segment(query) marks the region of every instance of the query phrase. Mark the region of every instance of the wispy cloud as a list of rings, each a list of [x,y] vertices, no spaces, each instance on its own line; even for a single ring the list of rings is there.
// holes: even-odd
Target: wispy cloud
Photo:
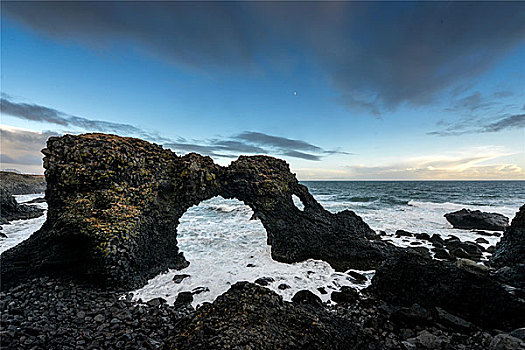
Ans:
[[[495,132],[507,129],[514,128],[525,128],[525,114],[521,114],[517,115],[514,115],[503,118],[493,123],[491,123],[482,127],[484,132]]]
[[[447,111],[453,112],[464,111],[474,112],[482,109],[486,109],[494,105],[495,102],[486,98],[478,91],[477,91],[467,96],[459,99],[453,102],[452,106],[445,109]]]
[[[454,136],[466,134],[485,133],[499,132],[500,131],[514,129],[520,129],[525,128],[525,114],[517,114],[502,117],[494,122],[487,122],[474,117],[465,118],[459,121],[452,123],[447,123],[445,127],[440,130],[432,131],[427,133],[428,135],[447,136]]]

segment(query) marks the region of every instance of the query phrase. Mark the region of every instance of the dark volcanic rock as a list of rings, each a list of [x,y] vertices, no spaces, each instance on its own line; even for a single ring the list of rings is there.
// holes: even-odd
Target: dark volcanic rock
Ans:
[[[169,341],[172,345],[166,348],[187,349],[285,349],[347,349],[376,348],[373,343],[367,346],[367,336],[357,328],[352,327],[347,321],[332,314],[322,308],[313,308],[308,305],[284,302],[280,296],[265,288],[245,282],[239,282],[232,286],[229,291],[222,295],[212,304],[205,304],[189,319],[183,320],[179,331]]]
[[[525,302],[507,291],[502,285],[491,279],[487,273],[477,272],[461,268],[452,263],[436,260],[426,259],[414,254],[401,254],[386,261],[377,271],[372,280],[370,291],[384,300],[395,304],[408,306],[417,303],[425,307],[439,307],[453,314],[484,327],[511,330],[523,325],[525,321]]]
[[[497,244],[490,261],[491,265],[495,267],[500,268],[497,273],[498,277],[504,282],[517,287],[525,288],[525,205],[523,205],[512,221],[511,226],[506,229],[502,238]]]
[[[262,286],[266,286],[275,281],[274,278],[270,277],[262,277],[255,280],[254,283]]]
[[[7,223],[12,220],[29,219],[35,218],[43,215],[44,211],[43,209],[33,206],[22,204],[18,204],[12,194],[3,188],[0,188],[0,223],[3,224]]]
[[[521,264],[525,263],[525,205],[523,205],[512,221],[511,226],[506,229],[503,236],[496,246],[494,253],[491,258],[491,263],[495,266],[499,267],[504,266],[511,266],[517,264]]]
[[[505,266],[499,269],[495,272],[495,276],[503,283],[508,284],[512,286],[525,289],[525,263],[523,264],[518,264],[511,266]]]
[[[185,279],[192,276],[186,274],[178,274],[174,276],[172,280],[177,284],[179,284]]]
[[[308,290],[301,290],[296,293],[292,298],[292,302],[296,303],[303,304],[311,305],[317,307],[321,307],[322,305],[322,300],[316,295],[310,291]]]
[[[353,288],[348,286],[342,286],[339,291],[335,291],[331,293],[331,300],[338,303],[353,303],[359,300],[359,294],[356,289]]]
[[[454,228],[463,229],[477,229],[484,230],[503,231],[508,226],[509,220],[507,217],[497,213],[490,213],[482,212],[478,210],[472,211],[468,209],[461,209],[460,211],[444,214],[445,218],[452,224]]]
[[[27,240],[1,255],[3,289],[26,278],[43,274],[75,276],[83,280],[120,288],[131,288],[143,285],[148,279],[169,268],[179,269],[189,265],[177,248],[177,227],[180,218],[188,208],[202,201],[219,195],[225,198],[236,198],[249,205],[265,227],[273,259],[289,263],[301,261],[311,258],[325,260],[337,270],[376,268],[386,258],[401,249],[385,242],[367,240],[376,234],[359,216],[348,210],[333,214],[324,209],[290,171],[287,162],[267,156],[240,157],[228,167],[222,167],[213,163],[211,158],[192,153],[182,157],[157,145],[137,139],[101,134],[87,134],[75,136],[52,137],[43,151],[47,182],[46,199],[49,207],[47,222]],[[294,205],[292,195],[298,196],[305,207],[302,211]]]

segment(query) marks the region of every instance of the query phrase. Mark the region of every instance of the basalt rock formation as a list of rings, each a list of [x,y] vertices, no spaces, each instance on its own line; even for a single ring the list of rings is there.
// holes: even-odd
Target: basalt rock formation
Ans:
[[[461,260],[455,263],[429,259],[406,252],[397,255],[386,260],[376,272],[368,291],[385,301],[395,305],[410,306],[416,303],[427,308],[441,308],[452,314],[463,318],[485,329],[501,329],[509,331],[521,327],[525,324],[525,302],[521,296],[509,290],[489,275],[487,270],[461,267]]]
[[[171,151],[142,140],[102,134],[86,134],[77,136],[52,137],[43,151],[46,171],[48,214],[46,223],[26,241],[2,254],[2,288],[7,288],[26,278],[43,274],[76,276],[88,281],[118,288],[133,288],[143,285],[148,279],[169,268],[182,268],[189,265],[176,245],[177,227],[180,218],[188,208],[202,201],[219,195],[225,198],[236,198],[249,205],[267,230],[267,242],[272,248],[272,257],[278,261],[290,263],[312,258],[325,260],[338,270],[376,268],[385,258],[400,250],[389,243],[367,240],[375,234],[360,217],[348,210],[335,214],[326,211],[290,171],[287,162],[267,156],[242,156],[227,167],[216,165],[211,158],[192,153],[181,157]],[[294,194],[303,202],[305,208],[301,210],[294,205],[292,198]]]
[[[504,282],[518,287],[525,288],[525,205],[523,205],[512,221],[511,225],[506,229],[502,238],[497,244],[494,252],[490,260],[492,266],[499,268],[497,274]]]
[[[478,210],[472,211],[468,209],[462,209],[455,212],[444,214],[445,218],[452,224],[454,228],[463,229],[476,229],[483,230],[504,231],[508,225],[509,219],[503,215],[498,213],[492,213],[482,212]]]

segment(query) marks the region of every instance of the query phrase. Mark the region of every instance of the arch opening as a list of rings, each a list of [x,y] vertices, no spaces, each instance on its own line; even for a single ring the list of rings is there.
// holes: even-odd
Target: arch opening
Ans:
[[[253,210],[241,201],[236,199],[226,199],[218,195],[189,208],[182,216],[177,231],[178,247],[190,264],[182,270],[171,270],[150,280],[147,285],[136,291],[134,298],[146,300],[158,297],[166,299],[169,303],[173,303],[180,292],[194,292],[194,306],[215,300],[217,296],[227,291],[231,285],[239,281],[248,281],[253,282],[260,278],[267,277],[270,282],[265,286],[280,294],[289,301],[298,290],[309,289],[323,299],[328,300],[330,292],[345,284],[360,288],[365,285],[357,285],[347,274],[335,271],[328,263],[318,260],[308,260],[299,263],[291,264],[276,261],[272,259],[271,248],[267,243],[267,233],[260,220],[253,220]],[[324,289],[328,294],[322,294],[318,288]],[[286,289],[278,288],[284,284]]]
[[[296,208],[297,207],[300,211],[304,211],[305,206],[301,199],[296,195],[294,194],[293,193],[292,198],[293,202]]]

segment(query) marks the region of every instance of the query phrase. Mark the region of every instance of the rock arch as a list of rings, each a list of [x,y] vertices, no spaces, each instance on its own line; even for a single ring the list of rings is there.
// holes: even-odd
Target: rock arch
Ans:
[[[25,242],[1,255],[3,289],[23,279],[44,273],[75,276],[89,282],[125,289],[141,286],[150,278],[169,268],[184,268],[188,263],[177,248],[177,228],[180,218],[188,208],[212,197],[236,198],[250,207],[261,221],[267,232],[267,243],[271,246],[272,258],[278,261],[290,263],[312,258],[325,260],[339,271],[351,268],[374,268],[398,249],[387,243],[366,239],[374,236],[374,231],[355,213],[348,211],[333,214],[325,210],[296,178],[285,161],[267,156],[241,156],[227,167],[218,166],[211,158],[192,153],[181,157],[169,150],[142,140],[103,134],[51,137],[44,152],[44,164],[47,183],[46,198],[49,208],[46,223]],[[304,205],[304,210],[300,210],[293,204],[292,195],[298,196]]]

